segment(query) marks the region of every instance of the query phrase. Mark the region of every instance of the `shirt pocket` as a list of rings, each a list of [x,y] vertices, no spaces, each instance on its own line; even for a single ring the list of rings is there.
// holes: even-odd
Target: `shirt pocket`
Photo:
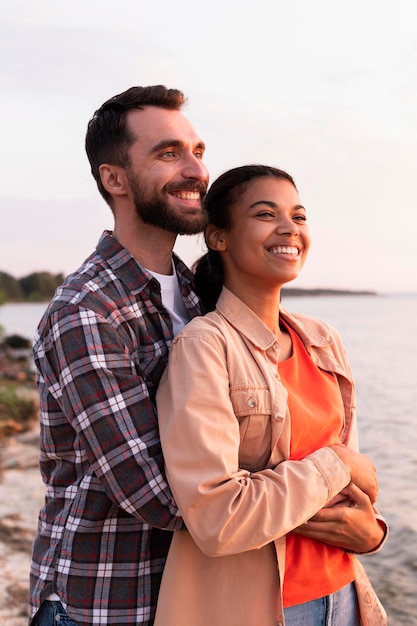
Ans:
[[[271,400],[269,388],[260,387],[236,386],[230,389],[230,396],[234,412],[239,423],[240,436],[239,459],[239,467],[252,472],[261,470],[266,467],[271,454]]]

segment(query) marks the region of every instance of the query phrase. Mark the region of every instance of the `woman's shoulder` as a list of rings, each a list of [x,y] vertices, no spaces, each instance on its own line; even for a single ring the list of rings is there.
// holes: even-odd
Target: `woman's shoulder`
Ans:
[[[176,338],[199,337],[197,336],[205,337],[209,337],[214,335],[221,336],[224,334],[226,325],[224,319],[215,310],[208,313],[194,317],[191,321],[186,324],[178,334]]]
[[[299,334],[304,335],[310,339],[310,341],[320,341],[320,343],[331,343],[340,341],[340,335],[336,328],[324,320],[320,318],[302,313],[290,312],[284,308],[281,308],[281,313],[285,319]]]

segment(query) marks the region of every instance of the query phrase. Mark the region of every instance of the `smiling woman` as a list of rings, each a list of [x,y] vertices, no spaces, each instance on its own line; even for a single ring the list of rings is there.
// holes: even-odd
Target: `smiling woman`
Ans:
[[[375,552],[383,543],[387,526],[374,506],[377,493],[376,471],[370,459],[358,452],[354,386],[351,372],[339,334],[320,319],[288,313],[281,305],[281,287],[299,275],[311,244],[306,214],[293,179],[285,172],[270,166],[252,165],[229,170],[213,183],[204,201],[208,222],[205,232],[208,251],[196,265],[195,287],[205,307],[206,316],[194,318],[174,339],[167,368],[157,394],[158,421],[168,480],[188,530],[175,531],[164,573],[158,603],[155,626],[222,626],[275,626],[284,622],[288,626],[325,624],[331,612],[336,626],[384,626],[387,616],[354,553]]]
[[[259,305],[263,310],[259,310],[258,314],[270,328],[273,333],[277,331],[279,299],[281,286],[297,277],[303,266],[310,247],[310,237],[305,208],[300,204],[297,190],[291,178],[282,173],[281,177],[270,177],[264,176],[254,179],[242,195],[241,200],[230,208],[230,223],[234,226],[221,228],[211,221],[207,228],[206,237],[209,248],[220,253],[225,275],[224,285],[257,313]],[[261,286],[265,281],[265,292]],[[271,298],[275,305],[271,308]]]

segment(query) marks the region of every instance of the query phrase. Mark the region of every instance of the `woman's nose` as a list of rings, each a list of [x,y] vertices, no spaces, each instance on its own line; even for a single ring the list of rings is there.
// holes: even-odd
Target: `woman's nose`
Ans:
[[[291,219],[285,219],[280,219],[277,225],[276,229],[278,234],[299,235],[299,229],[298,224]]]

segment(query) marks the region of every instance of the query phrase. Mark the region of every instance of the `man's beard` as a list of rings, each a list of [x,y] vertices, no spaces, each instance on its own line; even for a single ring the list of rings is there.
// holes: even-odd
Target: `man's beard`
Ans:
[[[138,178],[129,172],[128,177],[133,196],[133,200],[137,214],[144,223],[149,224],[178,235],[193,235],[202,232],[206,224],[206,217],[202,209],[200,210],[194,209],[192,213],[182,213],[178,212],[170,206],[168,198],[161,192],[155,192],[148,194],[140,189],[140,182]],[[181,190],[194,191],[200,191],[201,200],[206,192],[207,185],[201,181],[184,181],[181,185]],[[170,187],[168,184],[164,189],[167,193]],[[174,189],[179,189],[177,184]]]

